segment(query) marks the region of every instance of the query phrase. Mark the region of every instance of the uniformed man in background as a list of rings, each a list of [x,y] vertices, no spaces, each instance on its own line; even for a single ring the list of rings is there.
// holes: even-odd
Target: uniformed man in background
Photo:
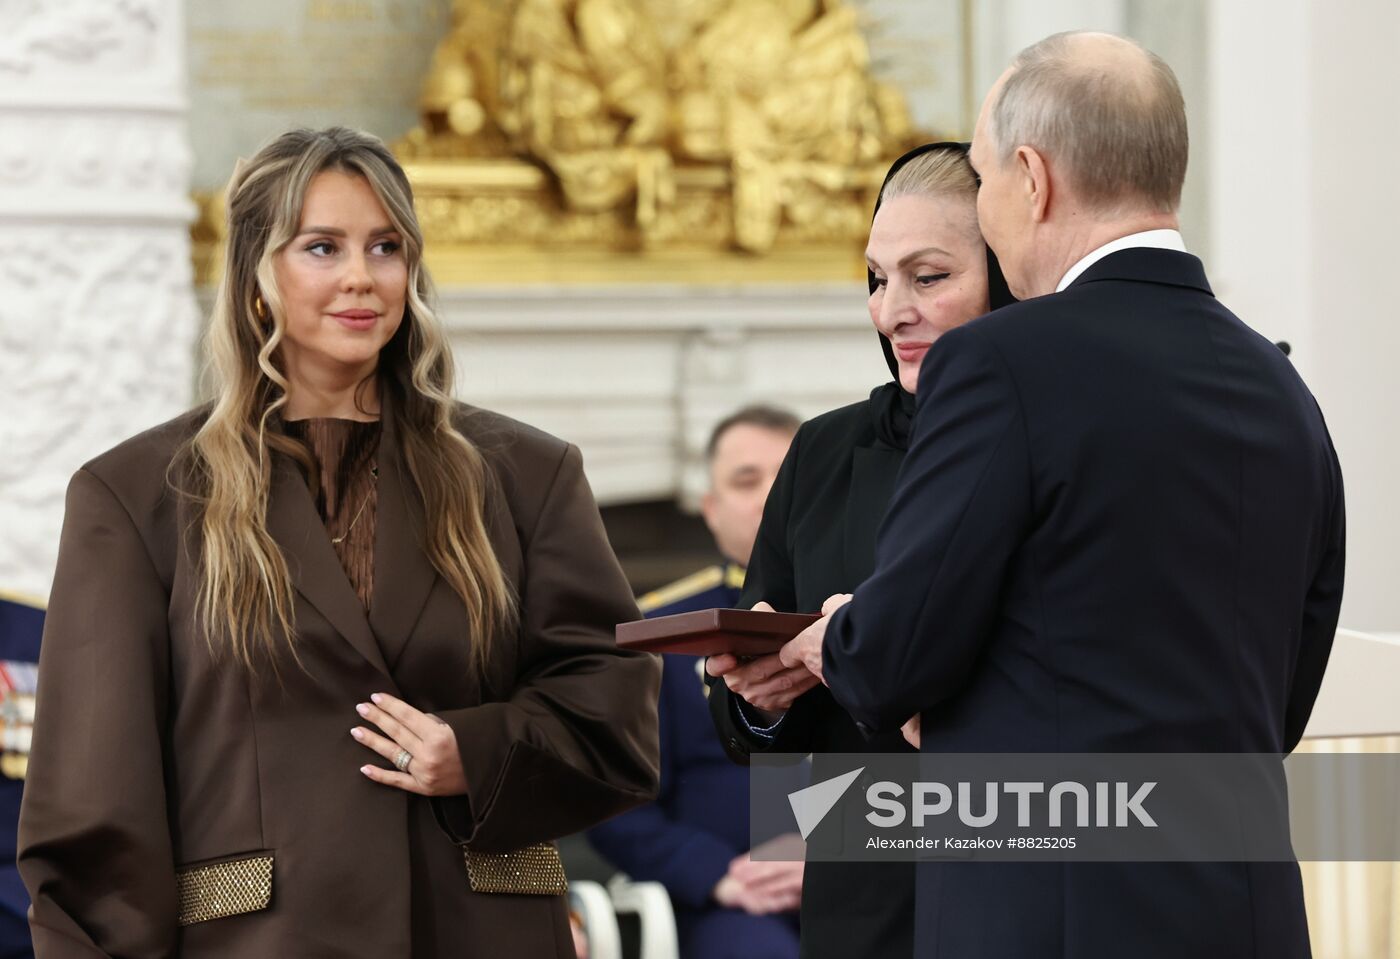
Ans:
[[[657,801],[590,830],[589,838],[600,854],[635,881],[659,881],[668,889],[675,911],[682,959],[725,959],[745,957],[795,959],[798,949],[796,913],[801,891],[802,861],[752,862],[749,858],[748,768],[730,763],[715,735],[704,698],[703,658],[666,654],[660,698],[661,784]],[[792,413],[764,406],[748,406],[726,417],[713,429],[707,448],[709,488],[702,500],[702,515],[715,540],[721,561],[639,598],[639,607],[648,618],[710,608],[733,608],[738,601],[767,495],[800,422]]]
[[[701,501],[702,516],[714,539],[722,561],[639,597],[639,608],[649,618],[711,608],[733,608],[742,591],[745,570],[754,544],[768,492],[800,422],[794,414],[768,406],[754,405],[739,410],[723,419],[713,428],[706,450],[710,486]]]

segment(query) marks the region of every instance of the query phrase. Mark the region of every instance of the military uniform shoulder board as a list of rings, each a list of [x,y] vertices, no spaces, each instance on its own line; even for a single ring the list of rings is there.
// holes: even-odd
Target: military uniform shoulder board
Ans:
[[[638,607],[644,615],[655,610],[719,586],[725,582],[725,571],[720,565],[713,565],[644,595],[638,599]]]
[[[746,572],[745,568],[732,563],[726,565],[724,572],[724,581],[726,586],[732,589],[737,589],[742,590],[744,586],[746,577]]]

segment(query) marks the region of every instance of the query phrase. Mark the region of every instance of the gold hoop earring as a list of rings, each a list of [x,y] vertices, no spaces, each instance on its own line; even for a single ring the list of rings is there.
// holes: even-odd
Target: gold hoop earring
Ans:
[[[267,310],[261,295],[257,293],[253,302],[254,313],[259,320],[266,320],[267,316]]]

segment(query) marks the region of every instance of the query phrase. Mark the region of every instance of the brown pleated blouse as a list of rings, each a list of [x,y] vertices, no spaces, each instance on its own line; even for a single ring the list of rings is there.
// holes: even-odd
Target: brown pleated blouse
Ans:
[[[381,433],[380,421],[364,422],[338,418],[310,418],[283,422],[284,433],[307,446],[318,466],[319,486],[315,496],[316,506],[340,563],[365,610],[369,610],[373,587],[373,566],[377,497],[377,467],[375,461]]]

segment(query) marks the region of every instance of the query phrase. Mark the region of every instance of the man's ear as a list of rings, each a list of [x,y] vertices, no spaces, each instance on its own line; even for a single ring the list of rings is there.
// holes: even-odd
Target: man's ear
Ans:
[[[1032,147],[1023,145],[1017,148],[1015,155],[1016,167],[1026,201],[1030,206],[1032,221],[1038,223],[1043,222],[1048,215],[1052,187],[1049,169],[1043,157]]]

